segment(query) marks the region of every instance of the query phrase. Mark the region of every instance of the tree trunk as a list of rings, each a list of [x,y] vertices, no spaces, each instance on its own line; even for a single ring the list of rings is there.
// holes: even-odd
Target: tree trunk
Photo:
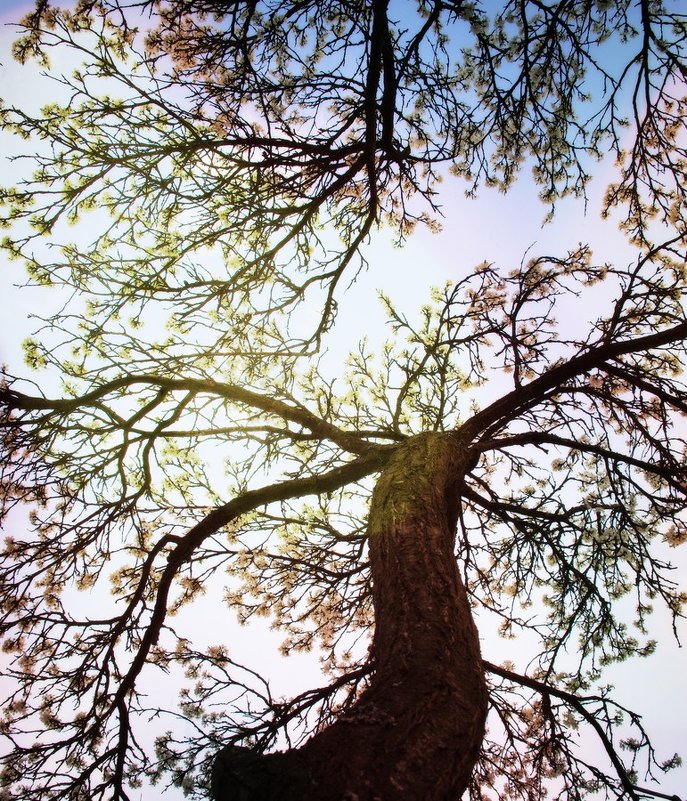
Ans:
[[[405,443],[393,456],[373,492],[368,530],[375,616],[373,655],[376,670],[370,686],[348,712],[297,750],[262,756],[232,746],[219,753],[213,772],[213,792],[217,801],[456,801],[465,790],[482,743],[487,707],[487,696],[476,629],[454,556],[457,495],[469,456],[449,434],[423,434]]]

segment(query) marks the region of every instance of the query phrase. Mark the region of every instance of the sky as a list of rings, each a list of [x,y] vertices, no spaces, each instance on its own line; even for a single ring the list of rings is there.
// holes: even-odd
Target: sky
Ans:
[[[516,268],[525,252],[531,247],[538,253],[562,254],[580,241],[590,241],[597,261],[630,260],[625,241],[612,222],[601,222],[599,210],[610,167],[603,167],[591,188],[587,212],[578,201],[562,201],[554,224],[542,226],[545,210],[537,199],[537,189],[525,177],[505,196],[495,191],[484,191],[477,202],[463,199],[460,186],[444,184],[445,226],[440,235],[418,230],[403,249],[392,249],[387,235],[376,236],[367,253],[372,268],[348,291],[347,302],[341,305],[339,328],[347,333],[341,341],[330,343],[331,350],[343,352],[363,335],[381,338],[386,334],[375,289],[382,287],[401,308],[411,311],[428,298],[429,287],[456,278],[483,260]],[[687,743],[687,697],[684,690],[684,677],[687,673],[687,653],[674,642],[666,619],[656,619],[658,646],[655,656],[614,666],[610,679],[618,689],[622,700],[645,715],[645,723],[666,756]],[[18,291],[12,287],[21,280],[16,265],[0,254],[0,360],[18,368],[21,358],[21,342],[34,328],[30,316],[52,301],[50,290]],[[259,622],[254,630],[233,629],[232,637],[248,659],[264,659],[265,653],[272,653],[275,693],[286,695],[320,682],[316,656],[299,654],[284,660],[276,653],[281,638],[269,630],[267,622]],[[7,46],[14,33],[5,24],[19,17],[31,4],[7,0],[0,0],[0,96],[18,103],[24,98],[39,97],[44,90],[35,70],[21,68],[7,57]],[[662,785],[663,792],[674,792],[687,799],[687,768],[669,774]],[[199,602],[197,624],[199,638],[211,639],[212,629],[203,623],[212,619],[212,599],[207,598]],[[598,307],[570,308],[571,319],[581,315],[591,322],[602,308],[604,299],[601,291]],[[504,655],[495,656],[487,649],[504,645],[489,642],[484,644],[484,658],[499,662]],[[0,169],[5,184],[15,168],[3,164]],[[680,570],[683,585],[687,584],[687,561],[683,558]],[[147,790],[144,799],[156,801],[155,790]],[[170,790],[163,797],[174,801],[175,795]],[[683,641],[687,640],[687,627],[683,628]]]

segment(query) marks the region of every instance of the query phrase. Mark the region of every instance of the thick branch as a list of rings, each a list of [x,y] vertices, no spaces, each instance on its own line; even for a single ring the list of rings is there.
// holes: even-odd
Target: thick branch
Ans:
[[[687,321],[670,328],[647,335],[594,347],[562,364],[558,364],[526,385],[516,388],[482,410],[460,427],[461,436],[474,440],[483,432],[485,438],[502,425],[542,401],[553,391],[565,386],[566,382],[600,368],[608,362],[627,354],[638,353],[658,348],[687,338]]]
[[[69,413],[86,406],[94,405],[111,393],[141,384],[159,388],[166,391],[184,391],[196,394],[207,394],[255,408],[304,427],[320,438],[328,439],[350,453],[364,454],[376,447],[367,442],[357,433],[347,432],[320,418],[302,406],[289,404],[274,397],[269,397],[237,385],[218,382],[210,380],[165,378],[157,375],[142,374],[125,376],[107,382],[87,393],[74,399],[52,399],[29,396],[9,388],[0,388],[0,401],[13,409],[62,412]]]
[[[253,510],[271,503],[309,495],[331,492],[381,469],[393,450],[393,446],[375,451],[354,461],[323,474],[276,483],[255,490],[251,490],[210,512],[180,540],[169,556],[158,586],[151,618],[136,654],[127,673],[120,684],[113,706],[131,691],[152,647],[157,641],[166,616],[169,593],[178,570],[186,563],[205,540],[233,521]]]

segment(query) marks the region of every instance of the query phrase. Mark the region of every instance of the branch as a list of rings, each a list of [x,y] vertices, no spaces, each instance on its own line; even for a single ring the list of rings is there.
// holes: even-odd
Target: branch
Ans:
[[[630,778],[611,741],[594,715],[585,708],[584,701],[605,701],[599,696],[588,696],[582,699],[569,692],[555,688],[547,684],[498,666],[483,659],[483,665],[486,671],[495,674],[512,682],[532,689],[546,697],[554,696],[576,710],[592,727],[599,737],[617,773],[623,788],[634,801],[639,801],[640,795],[648,795],[659,798],[669,799],[669,801],[682,801],[677,795],[668,795],[660,792],[635,785]]]
[[[655,349],[687,338],[687,321],[653,334],[594,347],[562,364],[556,365],[526,385],[516,388],[482,410],[455,431],[472,442],[483,431],[485,438],[494,429],[542,401],[552,390],[556,390],[570,380],[602,367],[608,362],[621,356]]]
[[[525,445],[543,445],[550,444],[597,455],[615,462],[621,462],[661,477],[670,485],[683,493],[687,492],[685,486],[676,480],[674,470],[620,453],[598,445],[564,437],[546,432],[529,432],[503,437],[480,441],[479,448],[480,452],[488,450]]]
[[[72,399],[52,399],[29,396],[7,387],[0,387],[0,402],[12,409],[69,413],[85,406],[94,405],[110,393],[140,384],[158,387],[164,391],[184,391],[199,394],[204,393],[255,408],[302,426],[320,438],[328,439],[349,453],[364,454],[377,446],[368,443],[357,433],[347,432],[320,418],[301,405],[295,406],[273,397],[269,397],[237,385],[201,379],[176,379],[147,374],[124,376],[107,382],[82,396]]]
[[[168,595],[177,572],[183,564],[187,562],[204,541],[222,528],[243,515],[264,505],[312,494],[321,494],[333,491],[382,469],[395,447],[377,448],[369,454],[326,473],[273,484],[247,492],[210,512],[182,538],[168,557],[168,561],[160,579],[150,621],[129,669],[123,678],[113,701],[113,707],[131,691],[152,647],[157,641],[167,613]]]
[[[687,402],[644,379],[628,371],[626,366],[624,370],[610,364],[603,364],[599,369],[633,386],[642,391],[652,394],[664,403],[675,408],[681,412],[687,415]]]

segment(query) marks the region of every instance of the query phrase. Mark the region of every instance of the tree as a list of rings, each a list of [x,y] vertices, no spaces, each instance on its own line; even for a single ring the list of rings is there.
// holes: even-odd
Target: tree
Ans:
[[[32,282],[51,286],[64,304],[25,345],[27,365],[62,381],[54,392],[8,372],[3,388],[3,510],[30,503],[33,529],[8,540],[3,557],[3,640],[11,683],[2,730],[13,748],[1,779],[5,798],[129,799],[144,775],[222,800],[459,799],[513,798],[670,797],[645,785],[660,764],[638,716],[620,706],[600,683],[606,665],[653,650],[647,617],[656,602],[678,619],[686,597],[671,578],[663,546],[685,542],[685,438],[678,425],[687,408],[687,387],[679,375],[685,352],[685,16],[664,3],[510,3],[486,9],[474,3],[246,2],[82,0],[70,13],[39,0],[14,48],[21,61],[73,54],[83,63],[70,75],[55,72],[62,96],[40,110],[4,108],[3,128],[30,141],[37,172],[5,193],[8,253],[23,260]],[[638,255],[628,266],[596,265],[587,245],[558,256],[527,256],[515,272],[484,264],[434,294],[415,321],[385,301],[394,339],[374,356],[365,342],[352,354],[343,383],[319,355],[332,333],[344,282],[366,266],[364,243],[385,223],[402,243],[418,223],[434,225],[440,212],[438,183],[449,171],[473,193],[486,184],[508,189],[525,164],[552,210],[567,193],[582,197],[595,164],[607,148],[619,160],[604,211],[618,210]],[[332,680],[285,703],[272,698],[266,681],[242,667],[224,644],[202,651],[175,631],[173,615],[223,578],[228,570],[227,603],[245,619],[266,613],[285,634],[285,650],[318,647]],[[188,727],[160,736],[154,757],[140,745],[140,727],[155,714],[141,690],[142,672],[180,668],[197,683],[178,708]],[[540,645],[529,667],[483,662],[473,612],[499,617],[506,637],[524,631]],[[587,329],[557,331],[554,311],[568,299],[600,289],[609,295],[608,311]],[[115,611],[83,613],[83,594],[111,582]],[[606,755],[593,763],[575,743],[577,727],[589,727]],[[97,233],[74,241],[66,222]],[[509,375],[509,387],[488,380],[494,368]]]

